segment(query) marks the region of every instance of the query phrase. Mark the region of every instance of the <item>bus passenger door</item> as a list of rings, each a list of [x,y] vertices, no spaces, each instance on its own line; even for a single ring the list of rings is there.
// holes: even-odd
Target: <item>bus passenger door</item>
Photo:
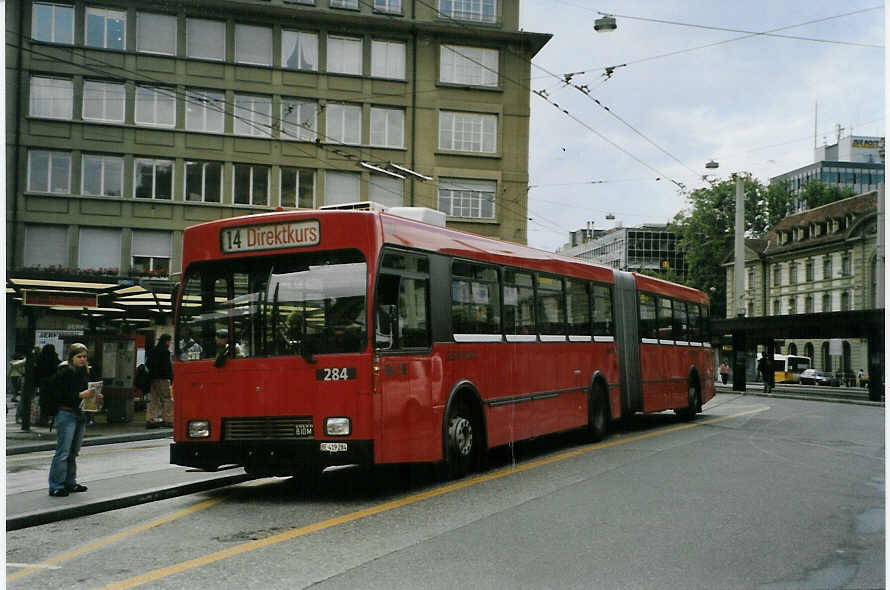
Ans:
[[[426,260],[413,255],[389,253],[384,256],[384,264],[389,263],[405,274],[389,274],[384,267],[378,281],[375,314],[375,346],[380,357],[380,371],[375,395],[379,396],[380,428],[375,439],[375,456],[377,461],[386,462],[429,461],[438,453],[436,426],[433,421],[431,383],[433,379],[430,349],[431,344],[429,314],[429,278],[421,274]]]

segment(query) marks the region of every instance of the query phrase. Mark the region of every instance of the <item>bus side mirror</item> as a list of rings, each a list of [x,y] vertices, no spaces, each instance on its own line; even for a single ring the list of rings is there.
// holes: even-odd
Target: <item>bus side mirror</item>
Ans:
[[[377,327],[376,338],[377,347],[383,349],[389,349],[393,347],[394,335],[398,330],[398,310],[396,305],[379,305],[377,315]]]

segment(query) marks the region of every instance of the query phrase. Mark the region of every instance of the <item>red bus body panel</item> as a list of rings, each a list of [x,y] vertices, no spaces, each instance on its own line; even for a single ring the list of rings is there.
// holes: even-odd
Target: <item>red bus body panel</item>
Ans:
[[[588,416],[588,392],[597,374],[607,383],[612,418],[621,416],[620,375],[615,340],[597,342],[434,342],[428,353],[376,355],[369,343],[364,353],[316,356],[314,365],[299,356],[233,358],[220,368],[211,361],[175,361],[175,442],[199,445],[220,443],[222,420],[229,417],[312,416],[315,441],[372,441],[374,463],[438,461],[443,458],[443,421],[448,398],[462,382],[473,387],[481,399],[488,447],[586,425]],[[191,227],[184,232],[183,271],[193,262],[317,250],[358,249],[364,254],[368,267],[368,326],[373,326],[372,305],[379,254],[384,244],[522,268],[614,285],[613,269],[509,243],[449,230],[387,214],[347,211],[294,211],[232,218]],[[697,366],[702,378],[702,403],[713,397],[713,371],[710,347],[642,345],[640,350],[646,412],[687,406],[688,367]],[[316,218],[320,225],[320,243],[309,247],[223,254],[220,239],[221,228],[274,223]],[[698,291],[637,274],[637,288],[707,304],[707,297]],[[354,430],[348,437],[325,437],[325,417],[350,416]],[[355,380],[319,381],[319,369],[355,367]],[[199,441],[187,437],[188,420],[205,419],[211,422],[210,437]]]

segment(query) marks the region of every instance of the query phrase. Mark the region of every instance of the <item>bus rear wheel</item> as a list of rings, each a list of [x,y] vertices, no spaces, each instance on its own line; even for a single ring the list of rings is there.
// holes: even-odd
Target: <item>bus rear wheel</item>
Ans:
[[[457,401],[451,408],[446,419],[446,433],[444,465],[443,475],[448,479],[455,479],[465,476],[471,469],[478,452],[480,437],[475,419],[465,402]]]
[[[676,414],[683,420],[690,421],[695,419],[696,415],[701,409],[701,400],[698,383],[695,381],[690,381],[688,385],[688,400],[689,406],[685,408],[675,410]]]
[[[598,442],[604,439],[607,433],[608,421],[608,412],[606,399],[606,394],[601,384],[595,384],[589,397],[588,416],[588,424],[586,430],[587,439],[591,442]]]

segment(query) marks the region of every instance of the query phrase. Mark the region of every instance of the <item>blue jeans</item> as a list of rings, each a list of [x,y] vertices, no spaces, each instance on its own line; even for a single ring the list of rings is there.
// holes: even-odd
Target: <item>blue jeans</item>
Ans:
[[[62,489],[72,489],[76,484],[76,458],[78,454],[83,440],[87,418],[84,414],[77,414],[68,410],[60,410],[55,417],[55,426],[57,433],[57,445],[49,473],[49,490]]]

